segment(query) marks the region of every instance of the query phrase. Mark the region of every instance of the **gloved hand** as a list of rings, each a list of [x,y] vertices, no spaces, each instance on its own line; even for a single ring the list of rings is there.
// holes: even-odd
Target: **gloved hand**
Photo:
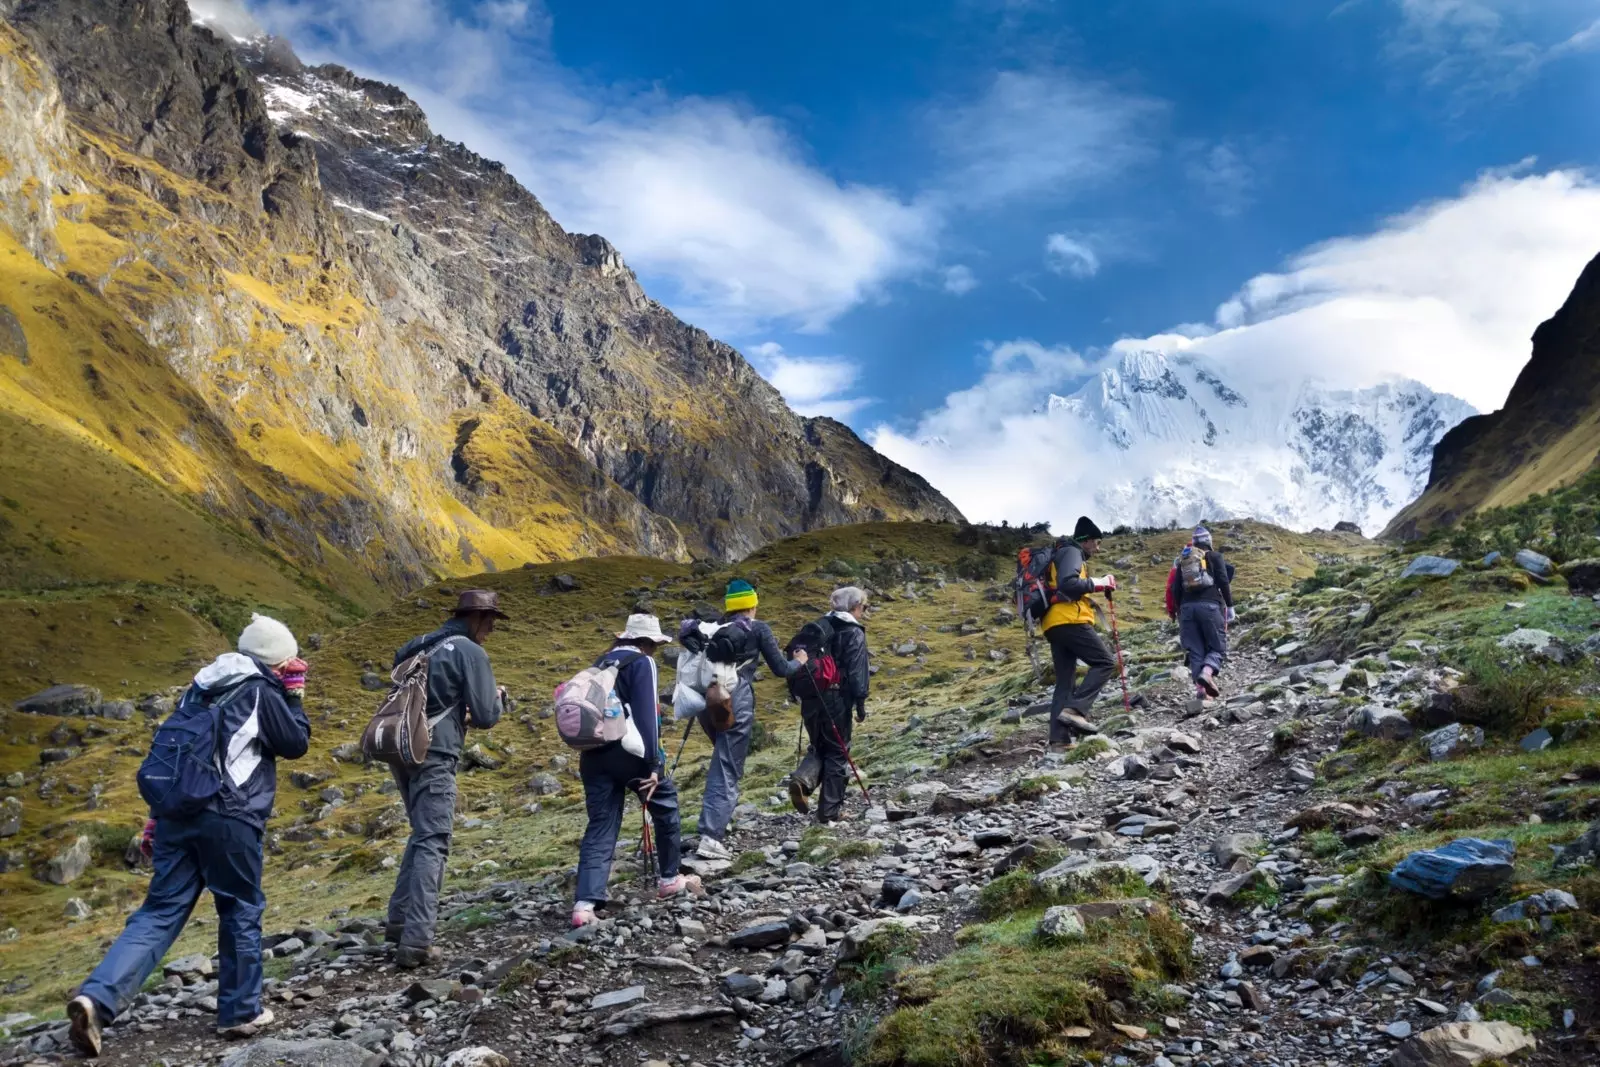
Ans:
[[[276,673],[287,691],[292,695],[298,697],[303,696],[308,668],[308,664],[302,659],[295,657],[276,668]]]
[[[1095,592],[1115,591],[1117,587],[1115,576],[1109,573],[1101,578],[1093,579],[1094,587]]]
[[[856,719],[858,723],[864,723],[867,719],[867,713],[864,703],[856,707]]]
[[[146,861],[153,860],[153,850],[156,822],[153,818],[147,820],[139,840],[139,851]]]

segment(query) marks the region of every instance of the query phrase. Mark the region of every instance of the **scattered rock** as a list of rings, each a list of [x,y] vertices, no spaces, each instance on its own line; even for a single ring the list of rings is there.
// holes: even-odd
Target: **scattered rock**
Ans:
[[[1548,729],[1540,727],[1524,737],[1519,744],[1522,750],[1529,753],[1541,751],[1553,744],[1554,740]]]
[[[464,750],[462,754],[462,761],[470,768],[475,767],[487,770],[497,770],[503,765],[504,761],[486,751],[481,743],[475,743]]]
[[[1052,906],[1046,910],[1044,914],[1038,921],[1035,933],[1042,938],[1057,939],[1081,938],[1085,933],[1085,926],[1082,917],[1076,908],[1069,906]]]
[[[69,884],[81,876],[91,863],[93,855],[90,839],[86,836],[79,835],[71,846],[49,859],[46,866],[45,879],[56,886]]]
[[[1479,726],[1464,726],[1458,723],[1453,723],[1424,735],[1422,740],[1428,749],[1430,761],[1439,762],[1481,747],[1484,743],[1484,731]]]
[[[478,1046],[455,1050],[443,1062],[442,1067],[510,1067],[510,1060],[493,1049],[486,1046]]]
[[[1503,1022],[1459,1022],[1444,1024],[1408,1038],[1395,1052],[1391,1060],[1393,1067],[1476,1067],[1490,1060],[1500,1060],[1537,1046],[1535,1039],[1514,1025]]]
[[[1462,838],[1435,849],[1416,851],[1405,857],[1389,875],[1389,882],[1397,888],[1432,899],[1482,899],[1513,876],[1514,845],[1508,840],[1490,841],[1474,838]]]
[[[632,1004],[646,999],[646,987],[642,985],[635,985],[594,996],[590,1003],[589,1008],[594,1011],[607,1010]]]
[[[351,1041],[322,1039],[304,1040],[284,1040],[268,1038],[255,1041],[231,1052],[221,1060],[220,1067],[363,1067],[369,1056],[367,1050]]]
[[[360,675],[359,684],[364,690],[373,691],[381,691],[390,688],[390,681],[373,671],[365,671]]]
[[[23,818],[23,804],[19,799],[13,796],[6,796],[0,803],[0,838],[13,836],[20,832]]]
[[[1263,886],[1269,889],[1276,889],[1276,883],[1269,873],[1256,866],[1239,874],[1223,878],[1214,884],[1205,895],[1204,902],[1209,905],[1230,904],[1240,892],[1258,886]]]
[[[1384,832],[1380,827],[1368,824],[1356,827],[1345,832],[1341,836],[1341,841],[1347,848],[1359,848],[1375,843],[1384,837]]]
[[[736,1013],[732,1007],[713,1004],[701,1004],[681,1007],[659,1007],[643,1006],[626,1010],[606,1023],[601,1031],[601,1036],[616,1038],[661,1026],[697,1023],[733,1017]]]
[[[729,938],[729,945],[734,948],[751,949],[762,949],[787,944],[792,932],[788,923],[781,921],[771,921],[748,926],[740,930]]]
[[[57,685],[19,700],[15,705],[16,710],[24,713],[65,717],[97,715],[102,702],[102,694],[98,689],[81,685]]]
[[[1212,841],[1210,851],[1219,868],[1228,869],[1239,859],[1244,858],[1253,861],[1265,843],[1261,835],[1253,833],[1233,833],[1221,835]]]
[[[1573,894],[1557,889],[1549,889],[1496,910],[1491,917],[1494,922],[1512,922],[1540,916],[1578,910],[1579,904]]]
[[[1497,644],[1503,648],[1523,651],[1532,654],[1544,653],[1555,639],[1553,634],[1545,630],[1533,628],[1519,628],[1498,639]]]
[[[1580,595],[1593,595],[1600,592],[1600,560],[1592,557],[1568,562],[1562,566],[1561,573],[1567,582],[1572,593]]]
[[[1389,740],[1404,740],[1412,736],[1414,728],[1405,715],[1397,710],[1377,705],[1368,705],[1360,710],[1356,716],[1355,727],[1366,736]]]
[[[92,909],[82,898],[72,897],[66,903],[63,913],[64,917],[70,920],[80,920],[88,918],[92,913]]]

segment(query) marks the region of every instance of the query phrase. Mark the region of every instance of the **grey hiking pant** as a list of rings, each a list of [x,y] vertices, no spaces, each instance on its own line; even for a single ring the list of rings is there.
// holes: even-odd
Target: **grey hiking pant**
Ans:
[[[743,679],[733,695],[734,709],[734,723],[728,730],[717,732],[710,728],[705,717],[701,717],[701,724],[713,744],[713,753],[707,773],[697,828],[700,835],[715,838],[720,842],[724,839],[739,801],[739,790],[755,721],[754,692],[749,682]]]
[[[1204,668],[1210,667],[1214,673],[1219,672],[1227,652],[1227,636],[1222,606],[1211,601],[1183,602],[1180,607],[1179,622],[1181,643],[1187,655],[1191,677],[1197,684]]]
[[[424,764],[415,769],[391,768],[412,829],[399,869],[395,887],[389,903],[386,925],[387,937],[404,946],[426,948],[433,942],[441,891],[450,848],[457,791],[457,757],[430,753]]]

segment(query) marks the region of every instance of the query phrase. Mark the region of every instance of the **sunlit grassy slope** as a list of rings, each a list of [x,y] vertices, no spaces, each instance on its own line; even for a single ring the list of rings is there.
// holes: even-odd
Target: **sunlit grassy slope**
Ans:
[[[649,605],[670,627],[698,603],[716,604],[729,577],[745,576],[761,589],[761,612],[783,640],[825,605],[831,588],[856,581],[880,591],[868,627],[877,666],[870,717],[854,747],[864,772],[873,779],[938,761],[939,746],[975,725],[995,730],[1008,697],[1029,687],[1032,677],[1020,624],[999,622],[1017,534],[944,524],[886,523],[829,529],[775,543],[736,566],[711,569],[631,556],[545,565],[473,577],[469,583],[496,589],[511,617],[487,646],[498,676],[519,705],[495,730],[470,737],[504,766],[463,773],[462,822],[452,863],[451,885],[535,874],[570,866],[583,819],[577,782],[559,763],[570,754],[542,715],[553,687],[603,650],[628,611]],[[14,925],[19,939],[0,945],[0,985],[20,973],[35,983],[29,991],[0,1000],[0,1007],[49,1008],[88,965],[142,891],[143,877],[123,869],[116,847],[143,819],[130,779],[151,728],[144,722],[63,721],[4,712],[0,774],[26,773],[24,833],[3,843],[26,857],[25,867],[0,876],[0,929]],[[307,705],[315,733],[309,757],[282,769],[268,870],[269,926],[322,920],[335,908],[375,909],[386,896],[391,874],[379,865],[404,845],[403,819],[394,798],[378,791],[386,772],[332,760],[333,747],[356,739],[377,697],[359,684],[369,664],[382,673],[399,643],[436,625],[466,581],[430,585],[327,637],[312,659]],[[1163,684],[1174,654],[1155,626],[1166,569],[1183,536],[1169,533],[1111,538],[1096,568],[1114,569],[1126,583],[1117,607],[1134,684]],[[94,609],[56,607],[60,641],[72,639],[74,611],[90,613],[84,625],[97,634],[136,634],[144,664],[127,690],[91,673],[97,684],[134,696],[156,681],[181,683],[193,658],[223,644],[217,631],[193,632],[191,615],[168,612],[160,628],[127,610],[128,626],[103,617],[122,610],[121,592],[105,592]],[[1345,535],[1303,536],[1248,522],[1220,527],[1219,538],[1238,563],[1241,595],[1281,591],[1315,570],[1319,554],[1358,551],[1364,543]],[[759,745],[748,763],[745,798],[764,805],[793,763],[798,717],[777,681],[759,683]],[[70,887],[49,886],[28,870],[82,831],[107,842],[104,859]],[[679,773],[692,823],[708,745],[693,732]],[[92,919],[68,926],[59,918],[68,896],[81,896],[96,909]],[[41,747],[81,743],[82,756],[41,770]],[[531,775],[555,772],[563,791],[540,797],[526,789]],[[321,788],[342,788],[347,801],[318,820]],[[290,784],[295,769],[329,776],[307,791]],[[198,927],[185,936],[179,950],[207,944],[215,928]],[[571,574],[581,585],[576,592],[555,592],[555,574]],[[900,657],[889,650],[910,641],[927,650]],[[38,798],[41,779],[53,780],[49,801]],[[675,753],[683,728],[668,727],[669,743]]]

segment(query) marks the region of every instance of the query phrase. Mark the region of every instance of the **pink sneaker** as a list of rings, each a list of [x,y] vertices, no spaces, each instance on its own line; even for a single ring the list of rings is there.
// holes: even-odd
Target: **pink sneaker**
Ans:
[[[571,926],[576,929],[598,922],[594,904],[589,902],[578,902],[575,906],[571,916]]]
[[[659,880],[658,899],[665,899],[673,897],[686,892],[694,896],[704,895],[702,879],[695,875],[685,875],[681,873],[673,878]]]

